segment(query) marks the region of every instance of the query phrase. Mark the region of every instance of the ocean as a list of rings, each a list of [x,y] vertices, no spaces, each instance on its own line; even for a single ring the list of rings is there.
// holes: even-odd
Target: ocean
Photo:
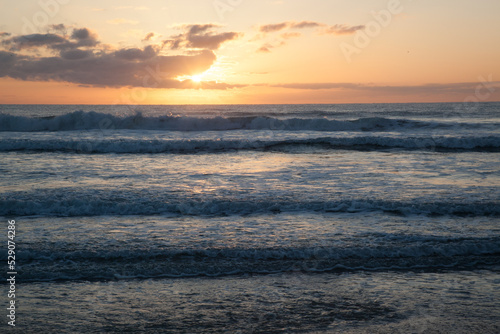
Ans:
[[[4,285],[4,327],[23,333],[427,333],[500,333],[500,103],[438,103],[434,104],[263,105],[188,105],[184,106],[114,105],[0,105],[0,215],[4,223],[2,258],[8,259],[8,222],[15,219],[15,268],[4,267],[4,274],[16,270],[15,298],[6,299],[9,284]],[[8,324],[8,302],[15,300],[15,327]]]

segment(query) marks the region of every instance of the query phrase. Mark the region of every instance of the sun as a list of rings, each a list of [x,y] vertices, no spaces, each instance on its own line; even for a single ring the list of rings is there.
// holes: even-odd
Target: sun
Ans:
[[[217,82],[224,79],[225,75],[224,70],[220,65],[214,65],[206,71],[200,73],[196,73],[191,75],[182,75],[177,77],[176,80],[181,81],[181,82],[187,80],[191,81],[192,83],[199,84],[206,82]]]
[[[188,78],[194,82],[199,83],[201,82],[203,78],[203,74],[199,74],[197,75],[193,75]]]
[[[176,78],[177,80],[182,81],[189,80],[195,83],[200,83],[205,80],[205,73],[199,73],[201,74],[190,75],[186,75],[180,76]]]

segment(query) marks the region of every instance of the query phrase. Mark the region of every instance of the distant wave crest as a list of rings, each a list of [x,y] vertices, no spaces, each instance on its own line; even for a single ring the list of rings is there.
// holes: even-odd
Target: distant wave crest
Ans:
[[[208,117],[174,116],[145,116],[139,112],[131,116],[120,117],[109,114],[94,112],[75,111],[64,115],[48,117],[30,117],[0,114],[0,131],[30,132],[47,131],[66,131],[99,129],[103,130],[116,129],[183,131],[213,131],[246,130],[328,131],[397,131],[407,129],[430,128],[449,128],[455,126],[470,128],[478,128],[482,124],[470,123],[458,123],[430,122],[402,119],[396,119],[380,117],[366,117],[353,120],[335,120],[324,118],[281,118],[265,116],[224,116]]]

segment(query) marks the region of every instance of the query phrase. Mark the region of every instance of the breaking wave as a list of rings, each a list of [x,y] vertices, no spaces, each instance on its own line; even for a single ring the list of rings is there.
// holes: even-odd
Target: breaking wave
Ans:
[[[308,247],[207,248],[169,249],[148,241],[148,247],[132,245],[114,250],[104,249],[99,247],[75,249],[70,245],[59,245],[59,248],[42,250],[26,246],[21,254],[22,268],[21,273],[24,281],[83,280],[107,280],[139,278],[171,277],[175,278],[205,276],[214,277],[239,274],[265,274],[297,271],[314,273],[334,271],[338,272],[362,270],[420,270],[424,268],[447,269],[461,269],[497,263],[500,252],[500,243],[498,238],[471,238],[415,237],[413,241],[405,239],[403,244],[394,244],[395,234],[387,245],[347,245]]]
[[[264,116],[193,117],[187,116],[144,116],[139,112],[131,116],[120,117],[105,113],[76,111],[65,115],[46,117],[30,117],[0,114],[0,131],[30,132],[47,131],[66,131],[99,129],[103,130],[112,129],[154,130],[177,131],[216,131],[239,130],[277,130],[298,131],[302,130],[313,131],[401,131],[405,129],[434,128],[447,128],[458,127],[474,129],[485,125],[478,123],[460,123],[430,122],[402,119],[398,119],[379,117],[366,117],[353,120],[335,120],[324,118],[283,118]],[[499,126],[500,124],[489,124],[489,126]]]
[[[93,139],[70,140],[42,139],[38,140],[28,139],[5,139],[0,142],[0,152],[17,151],[59,152],[92,153],[128,153],[132,154],[149,153],[176,153],[189,154],[203,152],[221,152],[237,150],[267,150],[286,151],[296,148],[311,148],[374,151],[391,149],[412,150],[485,152],[500,152],[500,136],[458,137],[408,137],[402,138],[391,136],[326,137],[299,139],[289,139],[275,140],[271,139],[255,140],[247,140],[218,138],[202,140],[196,139],[142,139],[128,138],[110,139],[97,137]]]
[[[181,196],[166,192],[160,193],[152,190],[130,193],[123,195],[114,191],[105,191],[96,189],[72,190],[57,189],[32,192],[28,193],[20,192],[6,194],[0,198],[0,216],[29,216],[33,215],[48,216],[89,216],[112,215],[153,215],[168,214],[198,216],[222,216],[256,214],[268,214],[284,212],[372,212],[376,211],[407,215],[417,214],[436,215],[481,216],[500,216],[500,203],[494,200],[486,201],[460,200],[443,201],[429,200],[428,201],[354,198],[303,200],[293,197],[285,197],[278,199],[269,198],[265,196],[250,197],[243,200],[229,196],[218,199],[191,195]]]

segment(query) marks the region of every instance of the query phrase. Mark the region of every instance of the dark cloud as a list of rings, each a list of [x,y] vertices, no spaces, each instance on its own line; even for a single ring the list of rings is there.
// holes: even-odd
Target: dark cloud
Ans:
[[[288,21],[275,24],[271,24],[263,25],[259,27],[259,31],[263,33],[268,33],[290,29],[295,29],[318,28],[325,28],[322,33],[339,34],[350,34],[356,32],[357,30],[364,29],[364,25],[351,26],[343,24],[328,25],[320,22],[308,21],[294,22],[296,21]]]
[[[295,29],[314,28],[326,26],[325,24],[317,22],[309,21],[304,21],[298,22],[292,21],[288,21],[286,22],[282,22],[280,23],[263,25],[259,27],[259,31],[264,33],[268,33],[285,30],[286,29]]]
[[[67,42],[67,40],[62,36],[56,34],[48,33],[46,34],[32,34],[20,36],[15,36],[8,39],[2,41],[2,45],[6,46],[9,50],[19,50],[29,48],[36,48],[44,46],[48,47],[52,47],[53,45],[60,44]]]
[[[84,86],[115,87],[187,88],[226,89],[240,86],[214,82],[194,82],[190,80],[179,81],[177,77],[187,77],[201,73],[209,69],[217,59],[212,49],[218,48],[223,42],[234,38],[234,33],[224,33],[216,34],[212,32],[214,25],[191,25],[187,33],[185,44],[187,54],[175,55],[166,55],[162,53],[162,45],[149,45],[142,48],[116,48],[100,43],[97,38],[97,34],[86,28],[73,29],[71,35],[47,34],[36,34],[11,37],[2,41],[0,45],[5,50],[0,50],[0,77],[9,77],[20,80],[33,81],[55,81],[75,83]],[[66,29],[63,24],[54,28]]]
[[[81,47],[93,47],[100,43],[97,39],[97,35],[86,28],[81,29],[74,29],[70,37],[53,33],[39,34],[40,33],[26,35],[16,36],[4,40],[0,43],[8,49],[12,51],[17,51],[25,49],[30,49],[44,47],[55,50],[66,50]],[[65,29],[65,25],[54,25],[50,26]]]
[[[59,57],[12,57],[8,66],[0,68],[0,77],[7,76],[16,79],[34,81],[61,81],[94,86],[123,87],[121,86],[139,87],[178,88],[185,85],[174,79],[179,76],[197,74],[209,69],[216,58],[212,51],[206,50],[191,56],[163,56],[155,55],[146,59],[142,58],[139,62],[137,57],[132,57],[129,49],[107,54],[94,55],[80,51],[65,52]],[[2,52],[0,59],[10,59],[11,55]]]
[[[221,26],[214,24],[196,24],[194,25],[187,25],[183,27],[188,28],[188,34],[193,35],[204,33],[213,28],[217,28]]]
[[[260,26],[259,30],[262,32],[266,33],[278,31],[282,30],[289,27],[291,23],[287,22],[283,22],[281,23],[273,24],[269,24],[261,26]]]
[[[10,36],[11,34],[7,32],[0,32],[0,38],[2,38]]]
[[[212,50],[218,49],[222,43],[235,39],[240,35],[234,32],[227,32],[222,34],[210,35],[193,35],[189,37],[188,47],[195,48],[204,48]]]
[[[324,26],[326,24],[310,21],[302,21],[300,22],[295,22],[291,23],[291,27],[294,28],[300,29],[307,28],[312,28]]]
[[[74,49],[72,50],[62,51],[60,54],[61,58],[70,60],[74,60],[86,58],[93,56],[93,52],[91,51],[78,49]]]
[[[93,32],[86,28],[83,28],[79,29],[74,29],[70,38],[76,41],[71,47],[80,47],[84,46],[89,47],[95,46],[99,43],[97,34]]]
[[[67,28],[64,24],[53,24],[49,26],[50,31],[51,30],[54,30],[60,32],[64,35],[66,34]]]
[[[201,24],[197,25],[189,25],[182,27],[188,31],[182,34],[174,36],[170,39],[163,42],[172,49],[187,48],[217,50],[225,42],[239,38],[242,34],[235,32],[214,33],[213,29],[220,26],[213,24]]]
[[[253,40],[267,39],[268,34],[281,31],[278,41],[269,42],[260,47],[256,52],[271,52],[271,49],[281,46],[286,45],[286,40],[295,37],[299,37],[301,34],[297,32],[289,32],[286,30],[297,29],[301,29],[316,28],[316,33],[321,34],[327,34],[342,35],[355,33],[356,31],[366,28],[363,25],[351,26],[343,24],[328,25],[320,22],[310,21],[302,21],[298,22],[292,21],[288,21],[279,23],[263,25],[258,28],[260,32]]]
[[[12,52],[4,51],[0,51],[0,71],[5,71],[14,63],[19,59],[19,56]]]
[[[80,28],[82,29],[77,29],[73,30],[73,32],[71,36],[71,38],[78,40],[84,40],[89,39],[91,35],[90,31],[86,28]]]
[[[323,33],[330,34],[341,35],[352,34],[359,30],[361,30],[365,29],[365,25],[349,26],[341,24],[337,24],[329,27],[324,30]]]
[[[150,46],[146,46],[143,50],[136,48],[121,49],[119,50],[114,53],[117,58],[119,58],[127,60],[145,60],[157,56],[158,52],[161,48],[148,45]]]
[[[150,41],[155,35],[155,33],[151,32],[149,33],[148,33],[142,41]]]

